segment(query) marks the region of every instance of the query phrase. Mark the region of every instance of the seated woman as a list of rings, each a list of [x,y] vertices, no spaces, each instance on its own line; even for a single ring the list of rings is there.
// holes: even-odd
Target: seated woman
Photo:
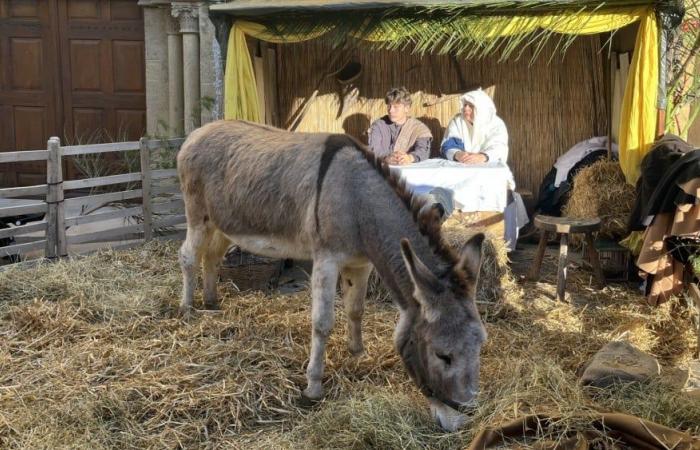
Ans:
[[[441,145],[441,153],[446,159],[467,164],[476,164],[488,162],[499,162],[506,163],[508,155],[508,134],[504,121],[496,115],[496,108],[491,98],[480,88],[466,93],[461,97],[462,111],[450,121]]]

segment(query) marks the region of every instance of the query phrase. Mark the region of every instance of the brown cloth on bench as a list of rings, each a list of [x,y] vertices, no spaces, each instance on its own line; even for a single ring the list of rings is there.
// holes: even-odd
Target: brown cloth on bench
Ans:
[[[695,450],[700,449],[700,438],[633,416],[617,413],[602,413],[597,417],[592,418],[588,429],[571,436],[566,436],[555,442],[543,442],[537,447],[542,450],[588,450],[608,448],[623,449],[658,450]],[[483,450],[501,445],[514,440],[530,439],[536,436],[537,430],[555,424],[559,419],[541,415],[532,415],[517,420],[495,429],[488,428],[481,431],[470,444],[467,450]],[[615,440],[615,446],[601,445],[606,443],[606,438],[610,441]]]

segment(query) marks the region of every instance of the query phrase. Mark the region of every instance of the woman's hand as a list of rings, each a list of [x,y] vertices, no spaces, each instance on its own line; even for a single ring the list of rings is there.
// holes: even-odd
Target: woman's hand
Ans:
[[[483,153],[471,153],[463,151],[458,151],[453,158],[457,161],[466,164],[480,164],[484,163],[488,161],[488,157]]]

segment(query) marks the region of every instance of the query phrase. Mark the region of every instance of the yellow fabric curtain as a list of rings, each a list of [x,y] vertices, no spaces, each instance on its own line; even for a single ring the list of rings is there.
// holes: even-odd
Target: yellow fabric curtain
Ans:
[[[257,122],[261,122],[259,101],[253,67],[246,41],[246,35],[272,43],[288,43],[301,42],[319,37],[329,30],[321,27],[313,33],[302,35],[286,35],[282,38],[276,34],[268,33],[263,25],[246,21],[236,21],[233,25],[230,32],[227,50],[227,60],[224,78],[225,93],[224,106],[224,115],[226,119],[242,119]]]
[[[571,14],[564,20],[558,15],[501,17],[464,18],[456,29],[468,30],[470,36],[484,41],[542,29],[556,33],[584,35],[610,32],[640,20],[640,26],[623,100],[620,129],[620,164],[628,182],[634,184],[639,176],[639,164],[653,142],[656,130],[656,104],[659,73],[659,40],[655,14],[652,7],[635,7]],[[310,34],[281,36],[267,32],[263,25],[245,21],[236,21],[232,27],[229,39],[225,77],[225,119],[243,119],[260,122],[259,103],[252,64],[246,43],[246,34],[272,43],[294,43],[316,38],[331,30],[321,27]],[[401,30],[395,27],[401,24],[387,21],[381,29],[364,38],[371,41],[378,42],[394,38]]]

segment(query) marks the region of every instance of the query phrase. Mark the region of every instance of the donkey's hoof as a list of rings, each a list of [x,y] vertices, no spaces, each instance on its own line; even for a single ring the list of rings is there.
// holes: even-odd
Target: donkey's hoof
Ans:
[[[357,346],[349,345],[348,348],[349,354],[350,352],[351,357],[356,358],[357,358],[361,357],[365,355],[365,350],[363,346],[361,345]]]
[[[302,399],[306,399],[311,402],[317,402],[322,399],[323,395],[323,390],[319,382],[319,386],[308,387],[302,391]]]
[[[322,398],[323,397],[317,398],[309,398],[303,391],[302,394],[299,399],[299,406],[305,408],[310,408],[314,406],[320,402]]]
[[[203,306],[205,310],[210,311],[218,311],[222,310],[218,302],[214,301],[215,302],[205,302]]]
[[[178,316],[183,319],[189,319],[193,317],[195,312],[194,308],[191,306],[180,306],[178,309]]]

